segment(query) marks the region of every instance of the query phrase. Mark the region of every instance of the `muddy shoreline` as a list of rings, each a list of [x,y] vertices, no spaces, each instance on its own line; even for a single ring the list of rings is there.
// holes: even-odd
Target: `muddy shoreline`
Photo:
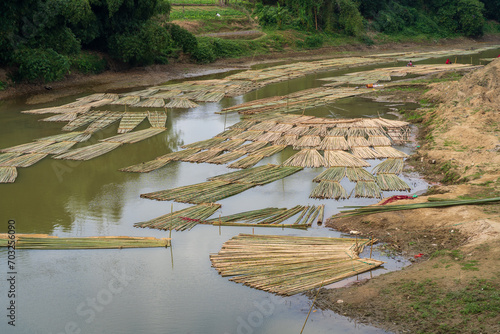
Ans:
[[[169,64],[135,68],[118,71],[108,71],[95,75],[70,74],[64,80],[47,84],[19,84],[11,86],[0,92],[0,100],[15,98],[24,98],[28,104],[36,104],[50,102],[60,98],[72,95],[116,91],[124,89],[142,87],[161,84],[171,80],[183,79],[238,70],[248,69],[255,65],[278,62],[295,61],[301,61],[350,56],[362,56],[375,53],[392,52],[428,51],[446,48],[478,48],[488,44],[500,43],[500,35],[489,35],[477,40],[462,38],[437,40],[418,43],[390,43],[370,46],[364,45],[346,45],[299,51],[292,50],[276,53],[231,59],[222,59],[210,64],[201,65],[186,62],[181,59],[173,61]],[[0,80],[7,81],[6,69],[0,69]]]

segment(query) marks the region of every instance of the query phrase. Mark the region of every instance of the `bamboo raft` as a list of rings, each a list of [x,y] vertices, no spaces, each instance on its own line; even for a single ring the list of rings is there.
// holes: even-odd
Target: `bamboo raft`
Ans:
[[[117,148],[122,145],[122,143],[108,142],[100,142],[95,144],[76,149],[70,151],[54,157],[54,159],[77,160],[89,160],[105,154]]]
[[[115,143],[123,143],[130,144],[138,142],[147,139],[165,131],[165,128],[152,128],[145,129],[121,134],[111,137],[100,140],[100,142]]]
[[[295,154],[285,161],[283,162],[283,166],[306,167],[310,167],[314,168],[326,166],[325,160],[317,150],[313,149],[303,149]]]
[[[390,146],[376,146],[378,147],[374,147],[374,149],[379,156],[379,157],[392,158],[407,158],[408,156],[407,154],[394,148]]]
[[[379,173],[378,175],[377,173],[376,181],[380,188],[384,191],[408,191],[408,193],[411,189],[407,183],[394,174],[387,174]]]
[[[253,235],[241,234],[224,243],[219,253],[210,255],[212,266],[224,277],[233,276],[230,280],[238,283],[242,283],[251,287],[273,293],[288,296],[324,286],[381,266],[384,262],[371,259],[361,259],[358,255],[371,240],[361,239],[306,237]]]
[[[312,191],[309,197],[311,198],[324,199],[345,199],[349,198],[349,197],[346,191],[340,184],[338,181],[320,180],[318,184]]]
[[[167,119],[167,115],[166,112],[161,112],[155,111],[153,112],[148,112],[147,118],[152,128],[165,128]]]
[[[346,152],[339,150],[334,150],[332,151],[324,151],[325,165],[329,167],[369,167],[370,165],[369,163]]]
[[[144,162],[134,165],[119,169],[119,171],[125,172],[129,172],[146,173],[159,169],[163,167],[172,161],[167,159],[163,160],[159,159],[155,159],[147,162]]]
[[[132,105],[134,107],[138,107],[157,108],[161,108],[165,106],[165,102],[164,99],[160,98],[156,98],[150,97],[152,98],[147,98],[139,102]]]
[[[371,198],[382,198],[381,194],[381,190],[380,188],[375,181],[357,181],[354,190],[355,196],[356,198],[360,197]]]
[[[11,153],[35,153],[44,148],[54,143],[56,141],[52,141],[46,140],[48,141],[36,141],[28,143],[18,145],[0,150],[0,152]]]
[[[111,249],[134,248],[167,247],[171,246],[171,239],[167,238],[163,238],[159,239],[151,237],[110,236],[87,237],[71,237],[65,238],[43,234],[16,234],[16,249],[43,249],[47,250],[68,249]],[[0,247],[7,247],[9,239],[9,234],[0,234]]]
[[[147,116],[147,113],[141,112],[125,112],[121,120],[117,131],[119,134],[126,133],[131,131],[141,123],[142,123]]]
[[[222,206],[219,204],[202,204],[173,212],[151,220],[134,224],[135,227],[145,228],[145,227],[163,230],[175,230],[182,231],[191,229],[199,223],[204,221],[218,210]]]
[[[373,170],[373,174],[385,173],[386,174],[398,174],[402,173],[403,169],[404,163],[402,158],[389,158],[387,159],[376,166],[375,166]]]
[[[363,168],[359,168],[353,167],[355,168],[346,168],[346,175],[349,180],[349,181],[353,182],[362,181],[375,181],[375,177]]]
[[[173,98],[164,106],[167,108],[194,108],[199,106],[199,105],[186,98],[182,97],[175,97],[177,98]]]
[[[242,169],[246,169],[247,168],[252,167],[266,157],[258,155],[248,155],[248,156],[241,159],[232,163],[233,164],[228,165],[228,168]]]
[[[346,175],[346,168],[344,167],[332,167],[327,169],[319,175],[313,179],[313,182],[328,181],[333,181],[340,182]]]
[[[1,167],[0,168],[0,183],[14,183],[17,177],[17,171],[16,167],[3,166]]]
[[[72,131],[76,129],[89,124],[97,120],[103,116],[104,116],[106,112],[88,112],[78,116],[77,118],[65,125],[62,129],[64,131]]]
[[[123,117],[123,113],[107,112],[99,118],[94,121],[89,125],[85,131],[87,133],[94,133],[105,128],[110,125],[119,120]]]
[[[33,165],[41,160],[47,156],[47,154],[29,153],[31,154],[24,154],[2,162],[0,164],[1,167],[29,167]]]
[[[57,142],[66,141],[83,142],[87,140],[91,137],[91,134],[83,132],[70,132],[68,133],[63,133],[56,135],[36,139],[36,141],[46,141]]]

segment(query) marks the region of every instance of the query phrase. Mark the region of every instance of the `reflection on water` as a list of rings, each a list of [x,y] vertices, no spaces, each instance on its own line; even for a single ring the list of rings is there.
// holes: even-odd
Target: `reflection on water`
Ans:
[[[208,254],[218,252],[225,241],[240,233],[252,233],[252,228],[234,227],[218,227],[196,226],[191,232],[173,233],[173,248],[167,249],[91,250],[87,251],[18,251],[19,323],[16,333],[62,333],[68,324],[88,333],[299,333],[311,302],[304,296],[281,298],[231,282],[219,276],[211,266]],[[232,171],[225,166],[174,162],[159,170],[147,174],[123,173],[117,170],[180,149],[181,145],[212,137],[241,119],[237,114],[218,115],[214,113],[222,108],[260,98],[285,94],[322,85],[318,78],[362,70],[361,68],[316,74],[286,82],[277,83],[239,97],[225,99],[218,103],[207,103],[191,110],[168,109],[167,132],[135,144],[123,146],[105,155],[89,161],[77,162],[47,158],[29,168],[19,168],[16,183],[0,185],[0,222],[16,219],[18,233],[46,233],[64,236],[121,235],[165,237],[169,232],[133,228],[134,223],[151,219],[189,205],[140,199],[139,194],[206,181],[208,177]],[[325,169],[310,168],[273,183],[253,188],[240,194],[220,201],[222,207],[215,216],[268,207],[291,207],[295,205],[325,204],[325,217],[333,216],[343,205],[370,205],[378,200],[355,198],[342,201],[309,199],[309,194],[314,186],[311,180]],[[37,121],[45,116],[19,114],[20,110],[51,105],[26,106],[22,100],[0,101],[0,147],[6,147],[60,133],[61,124]],[[367,99],[355,97],[340,100],[323,107],[307,111],[308,115],[335,118],[375,117],[380,116],[393,119],[389,103],[376,103]],[[332,312],[317,312],[311,314],[304,333],[384,333],[371,327],[360,326]],[[337,232],[315,225],[307,231],[255,228],[255,233],[313,236],[340,236]],[[388,261],[384,268],[361,275],[358,279],[400,268],[407,263],[401,259],[390,260],[375,251],[374,258]],[[407,175],[402,178],[413,187],[412,193],[426,190],[427,184],[416,175]],[[294,152],[289,148],[263,160],[258,164],[281,163]],[[114,125],[95,135],[93,140],[114,135],[119,124]],[[111,289],[110,285],[116,284],[117,276],[123,275],[121,289]],[[14,333],[2,320],[0,327],[1,333]],[[355,185],[344,179],[341,183],[349,193]],[[381,160],[368,160],[372,169]],[[6,232],[6,224],[1,224],[0,232]],[[378,66],[398,66],[402,64],[391,63]],[[6,283],[2,279],[0,286],[3,292]],[[5,258],[5,250],[0,250],[0,258]],[[410,146],[397,148],[410,152]],[[384,192],[385,197],[399,192]],[[148,123],[143,123],[138,129],[146,128]],[[442,61],[438,59],[424,62],[429,63]],[[56,104],[73,101],[69,98]]]

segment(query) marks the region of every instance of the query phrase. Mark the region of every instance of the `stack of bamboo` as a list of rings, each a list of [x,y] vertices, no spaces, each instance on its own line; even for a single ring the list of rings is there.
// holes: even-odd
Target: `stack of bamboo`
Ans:
[[[230,280],[269,292],[288,296],[324,286],[375,268],[383,264],[383,262],[371,259],[361,259],[358,255],[366,245],[373,241],[366,239],[355,239],[281,236],[247,235],[242,233],[225,243],[219,253],[210,256],[213,266],[223,276],[234,276]]]

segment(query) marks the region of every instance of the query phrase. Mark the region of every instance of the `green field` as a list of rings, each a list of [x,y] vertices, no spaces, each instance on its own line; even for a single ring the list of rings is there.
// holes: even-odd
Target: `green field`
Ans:
[[[242,18],[246,18],[246,14],[239,10],[227,7],[222,7],[214,6],[206,7],[202,6],[198,7],[194,6],[185,7],[179,6],[173,6],[170,15],[170,20],[186,20],[209,19]],[[218,12],[222,16],[216,17]]]

